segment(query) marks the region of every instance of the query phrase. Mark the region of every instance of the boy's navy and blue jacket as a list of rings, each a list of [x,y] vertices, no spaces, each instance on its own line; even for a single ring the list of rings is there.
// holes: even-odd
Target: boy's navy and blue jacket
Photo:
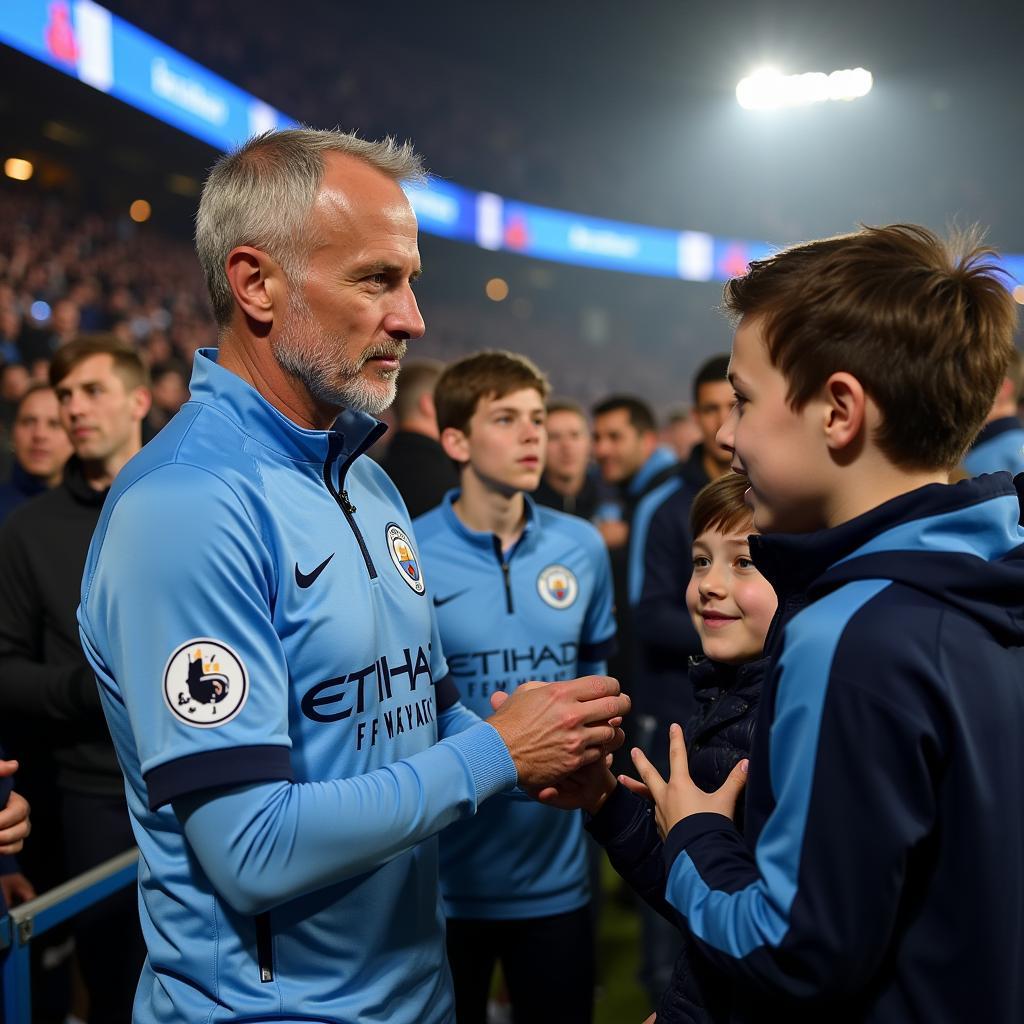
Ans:
[[[733,1021],[941,1022],[1024,1020],[1024,810],[1022,806],[1024,703],[1024,543],[1018,495],[1006,474],[945,485],[930,485],[899,497],[839,527],[811,535],[752,538],[752,557],[779,594],[780,610],[767,644],[773,663],[763,691],[746,798],[745,836],[724,816],[699,813],[680,821],[667,837],[668,899],[684,917],[703,955],[735,981]]]
[[[965,469],[973,476],[1004,471],[1016,474],[1024,471],[1024,427],[1016,416],[997,418],[984,426],[963,460]]]

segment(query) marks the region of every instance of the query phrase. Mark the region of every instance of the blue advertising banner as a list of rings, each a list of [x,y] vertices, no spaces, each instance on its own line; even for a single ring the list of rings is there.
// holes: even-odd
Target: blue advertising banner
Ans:
[[[224,151],[259,132],[294,125],[296,121],[106,10],[92,0],[8,0],[0,5],[0,41]],[[706,233],[631,224],[508,200],[493,194],[476,192],[433,177],[426,184],[407,187],[407,193],[424,232],[497,250],[574,265],[693,281],[723,281],[743,273],[751,261],[768,256],[774,248],[766,243],[716,237]],[[1024,283],[1024,255],[1006,254],[1001,261],[1014,285]]]

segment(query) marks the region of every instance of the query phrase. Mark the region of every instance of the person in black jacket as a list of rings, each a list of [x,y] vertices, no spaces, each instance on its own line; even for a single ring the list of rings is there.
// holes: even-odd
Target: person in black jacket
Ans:
[[[60,423],[58,404],[53,389],[47,384],[39,382],[31,384],[19,401],[11,431],[11,443],[13,462],[10,481],[0,485],[0,523],[15,509],[32,497],[58,485],[62,477],[64,465],[71,454],[70,442]]]
[[[762,685],[768,662],[763,656],[764,641],[777,606],[774,590],[751,562],[748,537],[753,530],[751,509],[745,504],[746,478],[730,472],[702,489],[694,499],[690,517],[693,571],[686,593],[686,605],[706,656],[692,660],[690,674],[697,707],[685,726],[692,781],[708,794],[717,791],[738,764],[750,756]],[[617,781],[607,766],[598,765],[578,773],[561,787],[540,793],[541,800],[565,807],[583,807],[590,815],[586,828],[604,846],[615,869],[651,908],[686,935],[685,920],[665,899],[667,875],[662,844],[646,788],[623,776]],[[658,1024],[711,1024],[728,1019],[730,983],[708,963],[693,943],[686,940],[672,970],[671,982],[657,1000]]]
[[[36,809],[36,838],[22,863],[26,874],[40,892],[134,846],[125,800],[123,779],[101,709],[95,678],[81,650],[76,614],[87,551],[108,490],[119,469],[141,448],[141,423],[149,408],[148,375],[136,352],[112,338],[98,337],[78,340],[59,349],[51,365],[51,382],[59,401],[61,420],[75,453],[66,466],[61,485],[17,507],[0,529],[0,709],[5,745],[29,770],[22,773],[25,791]],[[132,1000],[144,953],[134,892],[126,890],[78,917],[73,924],[79,960],[90,996],[90,1022],[121,1022],[130,1019]]]
[[[437,360],[417,359],[404,364],[399,375],[394,406],[396,430],[381,464],[397,487],[407,507],[410,518],[414,519],[438,505],[446,493],[459,485],[458,471],[441,447],[433,396],[434,388],[445,366]]]

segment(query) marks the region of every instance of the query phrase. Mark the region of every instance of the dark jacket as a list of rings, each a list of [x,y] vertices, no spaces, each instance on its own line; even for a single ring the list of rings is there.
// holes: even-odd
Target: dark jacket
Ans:
[[[691,665],[690,676],[696,699],[696,710],[685,726],[690,774],[696,784],[707,793],[718,789],[738,762],[750,755],[762,683],[770,664],[767,658],[733,667],[702,658]],[[587,822],[587,830],[604,846],[615,869],[648,904],[687,935],[686,922],[664,897],[668,872],[651,805],[619,785],[600,812]],[[675,965],[672,978],[657,1007],[658,1024],[711,1024],[728,1019],[732,983],[709,963],[692,941],[687,940]],[[737,806],[737,821],[742,815],[742,806]]]
[[[762,658],[742,665],[727,665],[707,659],[696,660],[691,666],[689,678],[696,702],[696,710],[685,726],[690,776],[700,788],[709,793],[719,789],[737,763],[751,755],[762,686],[770,664],[769,658]],[[742,803],[737,808],[736,825],[742,831]]]
[[[543,478],[532,496],[538,504],[589,520],[593,518],[602,502],[608,497],[596,471],[592,470],[587,471],[581,490],[574,495],[568,496],[557,491]]]
[[[16,460],[12,463],[10,479],[0,486],[0,523],[4,522],[13,510],[31,498],[43,493],[47,490],[47,483],[42,479],[26,472]]]
[[[459,486],[459,475],[453,463],[444,452],[439,442],[419,433],[399,430],[391,441],[381,464],[398,489],[407,507],[412,520],[438,505],[447,491]]]
[[[702,954],[733,980],[731,1022],[775,1020],[873,1024],[989,1022],[1003,1024],[1024,1020],[1024,929],[1024,793],[1024,544],[1020,500],[1006,473],[948,485],[930,485],[898,497],[839,527],[807,535],[753,537],[752,558],[781,598],[766,650],[773,661],[763,687],[746,796],[745,835],[718,814],[696,814],[678,823],[665,840],[669,900],[685,915]]]
[[[57,767],[57,784],[63,789],[95,795],[123,794],[123,781],[101,710],[95,678],[81,651],[76,614],[87,551],[106,493],[93,490],[85,480],[77,457],[67,463],[63,484],[17,507],[0,529],[0,717],[9,754],[16,757],[25,748],[52,750]]]

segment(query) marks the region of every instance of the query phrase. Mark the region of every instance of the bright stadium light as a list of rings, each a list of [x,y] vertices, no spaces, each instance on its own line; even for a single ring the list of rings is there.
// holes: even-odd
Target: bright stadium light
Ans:
[[[762,69],[741,80],[736,89],[737,100],[744,109],[772,109],[801,106],[828,101],[848,101],[868,95],[873,85],[872,73],[862,68],[835,70],[831,74],[812,72],[796,75],[784,75],[773,69]]]

